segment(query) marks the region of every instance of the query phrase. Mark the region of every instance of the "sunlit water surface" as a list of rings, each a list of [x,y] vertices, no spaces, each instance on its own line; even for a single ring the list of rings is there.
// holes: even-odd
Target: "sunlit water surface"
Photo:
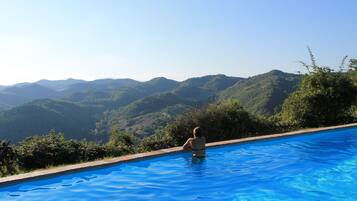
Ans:
[[[76,201],[85,200],[126,200],[130,201],[139,200],[274,200],[357,200],[357,127],[345,129],[318,133],[314,134],[264,141],[208,149],[208,157],[201,161],[192,160],[190,153],[181,153],[163,156],[135,162],[131,162],[103,168],[95,169],[48,178],[25,182],[9,186],[0,187],[0,200],[19,200],[23,201],[34,200],[46,201],[51,200],[72,200]]]

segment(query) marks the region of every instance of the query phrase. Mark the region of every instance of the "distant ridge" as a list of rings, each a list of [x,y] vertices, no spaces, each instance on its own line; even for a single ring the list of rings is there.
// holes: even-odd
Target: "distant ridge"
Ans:
[[[245,108],[249,111],[257,114],[270,115],[280,111],[283,101],[287,98],[289,94],[296,90],[301,80],[301,75],[292,74],[283,72],[278,70],[272,70],[270,72],[245,79],[241,80],[234,85],[227,89],[223,91],[219,94],[221,100],[226,99],[238,99]]]
[[[100,90],[105,91],[112,90],[116,89],[120,87],[126,87],[135,85],[139,83],[140,82],[130,79],[101,79],[97,80],[80,83],[74,84],[68,87],[65,91],[67,93],[79,92],[83,92],[93,90]]]
[[[0,91],[0,108],[7,109],[9,109],[34,100],[46,98],[56,99],[61,97],[60,93],[57,92],[49,88],[40,85],[35,83],[27,84],[22,84],[19,84],[7,87]]]
[[[52,81],[42,80],[35,83],[29,83],[11,86],[0,91],[0,139],[7,139],[16,142],[28,136],[47,133],[51,129],[64,132],[66,137],[78,139],[106,140],[111,129],[127,130],[141,136],[151,135],[171,122],[178,116],[191,109],[201,107],[207,104],[228,99],[238,99],[246,110],[257,114],[270,115],[279,112],[284,99],[297,88],[302,76],[275,70],[269,72],[248,78],[232,77],[221,74],[190,78],[180,82],[162,77],[154,78],[148,81],[142,82],[130,79],[103,79],[91,81],[87,81],[72,79]]]
[[[69,79],[63,80],[45,80],[47,79],[40,80],[36,82],[35,83],[45,87],[49,88],[53,90],[59,91],[63,91],[67,89],[72,85],[80,83],[88,82],[83,80],[70,78]]]
[[[59,96],[59,94],[55,91],[49,88],[42,86],[38,84],[34,83],[35,84],[29,84],[18,86],[17,86],[8,87],[2,91],[4,92],[14,94],[31,99],[32,100],[46,98],[58,98]]]

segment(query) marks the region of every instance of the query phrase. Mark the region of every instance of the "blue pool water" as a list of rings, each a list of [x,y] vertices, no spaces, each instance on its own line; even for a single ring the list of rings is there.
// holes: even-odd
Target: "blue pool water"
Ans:
[[[44,179],[29,181],[9,186],[0,187],[0,200],[39,200],[43,201],[52,200],[112,200],[186,200],[282,200],[357,200],[357,127],[306,135],[213,148],[207,150],[208,156],[204,161],[193,161],[189,153],[180,153],[169,155],[97,169],[90,170]]]

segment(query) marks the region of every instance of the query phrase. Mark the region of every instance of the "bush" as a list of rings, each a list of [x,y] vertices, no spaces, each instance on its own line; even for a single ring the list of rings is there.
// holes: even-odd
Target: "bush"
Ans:
[[[110,155],[108,152],[107,147],[100,144],[97,144],[93,142],[89,142],[82,140],[84,141],[75,142],[78,146],[77,152],[78,156],[78,161],[82,162],[96,160],[96,159],[100,159],[106,157]]]
[[[113,157],[131,153],[127,146],[122,146],[120,145],[116,146],[109,144],[98,144],[93,142],[70,140],[65,140],[63,134],[52,131],[48,134],[43,136],[36,136],[30,137],[21,142],[17,148],[17,155],[21,169],[29,170],[51,166],[97,160],[95,159],[101,159],[105,157]]]
[[[48,135],[42,136],[35,136],[27,138],[21,142],[17,148],[19,162],[20,166],[25,169],[29,169],[44,168],[48,166],[58,165],[62,164],[71,163],[75,163],[80,161],[80,156],[79,152],[81,148],[81,145],[75,141],[72,140],[68,141],[65,140],[63,134],[58,134],[54,132],[50,132]]]
[[[357,71],[357,59],[350,59],[349,64],[348,66],[350,71]]]
[[[176,146],[178,146],[178,145],[172,137],[166,133],[162,132],[145,138],[141,141],[139,148],[139,150],[143,152],[156,150],[168,148]]]
[[[115,147],[121,147],[122,150],[124,151],[124,150],[128,153],[133,153],[136,151],[136,147],[139,143],[139,139],[133,134],[126,131],[124,131],[112,130],[110,138],[108,144],[108,146]]]
[[[300,127],[315,127],[331,125],[342,123],[347,123],[353,121],[353,118],[351,114],[351,107],[356,100],[357,92],[357,86],[353,84],[352,80],[348,74],[344,72],[334,72],[330,68],[317,66],[312,55],[312,65],[306,65],[309,69],[309,73],[304,77],[298,90],[289,96],[285,101],[282,108],[281,118],[284,123]]]
[[[350,61],[348,74],[350,78],[353,82],[355,88],[357,88],[357,59],[351,59]],[[352,118],[353,116],[353,121],[357,122],[357,94],[353,102],[354,102],[350,110]]]
[[[13,174],[17,172],[17,167],[16,154],[14,150],[9,144],[10,143],[2,140],[0,140],[0,177],[5,176],[11,174]]]
[[[169,136],[174,140],[174,142],[180,145],[184,143],[189,137],[192,137],[192,129],[197,126],[200,126],[206,138],[207,142],[211,142],[253,136],[265,133],[273,132],[274,126],[267,120],[263,121],[259,118],[250,114],[246,111],[243,108],[236,100],[229,100],[216,104],[212,104],[202,109],[189,112],[176,120],[168,129]]]

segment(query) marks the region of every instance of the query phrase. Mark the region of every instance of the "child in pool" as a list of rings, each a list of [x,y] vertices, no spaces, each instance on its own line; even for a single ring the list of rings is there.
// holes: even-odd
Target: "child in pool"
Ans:
[[[205,145],[206,141],[204,135],[203,137],[202,130],[199,128],[201,127],[197,127],[193,129],[193,138],[189,138],[183,146],[183,149],[186,150],[192,150],[192,153],[193,157],[201,158],[205,157]]]

